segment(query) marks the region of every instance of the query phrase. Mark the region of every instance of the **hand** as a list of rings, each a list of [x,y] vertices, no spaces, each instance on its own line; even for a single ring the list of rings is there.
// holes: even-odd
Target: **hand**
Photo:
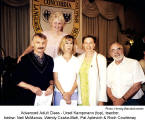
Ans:
[[[51,86],[49,86],[45,92],[45,96],[47,96],[53,93],[53,87]]]
[[[17,63],[19,63],[20,62],[22,57],[24,56],[22,55],[18,57]]]
[[[117,98],[113,96],[110,98],[112,102],[113,105],[115,101],[117,101],[118,98]]]
[[[71,98],[72,94],[69,92],[65,92],[63,95],[63,99],[65,100],[67,104],[71,104]]]
[[[99,101],[98,104],[98,106],[104,106],[104,103]]]
[[[111,100],[113,101],[111,102],[114,102],[118,99],[115,97],[114,96]]]
[[[67,104],[71,104],[71,100],[67,100],[66,103]]]
[[[113,102],[113,105],[118,106],[123,105],[125,101],[121,98],[117,99],[117,100]]]
[[[38,87],[32,87],[31,91],[37,95],[40,96],[42,95],[42,90]]]

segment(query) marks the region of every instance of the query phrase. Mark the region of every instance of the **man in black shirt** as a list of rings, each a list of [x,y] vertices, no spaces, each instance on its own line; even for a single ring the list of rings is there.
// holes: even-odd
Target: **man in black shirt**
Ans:
[[[17,86],[19,87],[20,93],[18,100],[18,104],[23,105],[34,105],[36,95],[40,96],[42,95],[42,91],[45,91],[45,96],[47,96],[53,93],[53,71],[54,63],[52,57],[49,56],[44,53],[47,43],[47,39],[46,36],[41,33],[36,33],[33,37],[32,44],[35,50],[26,55],[22,57],[21,61],[20,62],[17,66],[16,72],[15,74],[15,78]]]

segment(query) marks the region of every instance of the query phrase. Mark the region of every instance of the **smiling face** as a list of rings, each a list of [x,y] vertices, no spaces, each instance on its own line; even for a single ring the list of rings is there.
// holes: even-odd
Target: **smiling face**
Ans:
[[[64,14],[60,12],[56,12],[54,13],[53,13],[50,15],[49,22],[52,30],[58,32],[63,31],[64,23],[65,25],[65,20],[63,15]]]
[[[54,31],[58,32],[62,31],[63,27],[63,22],[57,19],[55,19],[52,21],[52,25],[51,26]]]
[[[93,52],[95,47],[95,44],[93,38],[89,37],[88,37],[84,39],[83,43],[83,47],[86,53],[87,52]]]
[[[46,39],[42,38],[38,37],[40,36],[35,36],[33,39],[32,44],[34,48],[34,53],[38,55],[42,55],[44,52],[46,47],[47,41]]]
[[[118,43],[115,43],[111,45],[110,50],[110,54],[113,59],[117,62],[120,63],[123,59],[124,55],[123,46]]]

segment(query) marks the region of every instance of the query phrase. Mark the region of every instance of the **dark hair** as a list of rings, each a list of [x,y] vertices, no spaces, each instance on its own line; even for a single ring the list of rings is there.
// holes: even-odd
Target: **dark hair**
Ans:
[[[84,36],[82,39],[82,43],[84,43],[84,40],[87,38],[92,38],[95,44],[96,42],[96,37],[91,35],[86,35],[88,36]]]
[[[34,37],[38,36],[39,37],[46,40],[48,38],[42,33],[35,33],[33,36],[32,41],[34,38]]]
[[[74,37],[71,35],[65,35],[64,38],[67,39],[72,39],[73,41],[74,42]],[[73,44],[74,44],[74,43],[73,43]]]

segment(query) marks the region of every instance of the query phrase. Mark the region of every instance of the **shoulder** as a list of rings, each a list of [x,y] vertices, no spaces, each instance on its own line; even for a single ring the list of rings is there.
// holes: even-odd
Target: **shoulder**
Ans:
[[[69,35],[67,33],[63,32],[62,31],[62,36]]]
[[[21,61],[17,64],[20,66],[25,66],[26,68],[27,64],[29,66],[31,62],[32,57],[32,53],[29,53],[27,54],[21,58]]]
[[[62,55],[59,55],[55,57],[54,60],[55,61],[60,60],[62,57]]]
[[[53,59],[51,56],[44,53],[45,57],[50,58],[48,59]]]
[[[107,69],[111,69],[109,68],[113,67],[114,61],[112,62],[108,65]]]
[[[48,60],[53,62],[53,58],[50,56],[44,53],[45,58]]]
[[[68,35],[66,33],[62,32],[58,37],[58,42],[61,42],[61,39],[66,35]]]
[[[85,56],[85,53],[82,54],[77,57],[79,59],[80,59]]]
[[[25,62],[23,61],[28,61],[32,56],[32,52],[31,52],[27,54],[22,57],[21,60],[21,61]]]
[[[75,62],[78,62],[78,57],[72,56],[72,60]]]
[[[73,55],[72,55],[72,59],[77,60],[79,59],[75,56]]]
[[[78,60],[80,64],[81,64],[84,59],[85,55],[85,53],[82,54],[78,56],[77,57]]]
[[[103,61],[101,60],[106,61],[106,57],[99,53],[97,56],[98,60],[100,60]]]
[[[46,35],[50,34],[50,31],[46,30],[48,31],[42,31],[42,34]]]
[[[42,34],[44,34],[47,38],[48,39],[52,38],[51,37],[51,32],[47,30],[48,31],[43,31]]]
[[[126,58],[124,58],[126,63],[129,64],[138,64],[139,62],[135,59],[124,57]]]
[[[56,64],[57,63],[61,63],[62,61],[62,56],[60,55],[61,56],[56,56],[54,59],[54,63]]]
[[[114,60],[108,65],[107,70],[108,70],[112,69],[115,63]]]
[[[139,63],[144,64],[145,64],[145,60],[143,59],[142,58],[139,62]]]

